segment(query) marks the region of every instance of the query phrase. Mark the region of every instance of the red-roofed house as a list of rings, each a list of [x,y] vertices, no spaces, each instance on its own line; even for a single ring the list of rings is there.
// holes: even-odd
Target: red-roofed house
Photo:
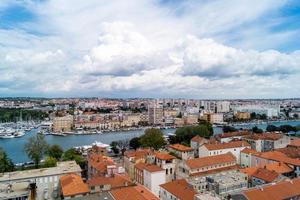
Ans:
[[[175,180],[171,182],[170,182],[160,185],[160,192],[159,197],[160,195],[160,200],[194,200],[195,195],[197,194],[193,187],[189,185],[187,181],[184,179],[178,179],[180,180]]]
[[[165,170],[166,178],[166,182],[168,182],[174,180],[175,178],[176,161],[176,157],[169,154],[165,152],[155,152],[155,161],[154,163],[161,168]]]
[[[189,147],[179,144],[171,144],[173,145],[169,145],[168,148],[169,151],[174,153],[175,154],[180,158],[184,160],[190,159],[194,158],[194,153],[193,148]]]
[[[199,158],[191,159],[180,163],[178,169],[178,177],[185,178],[192,176],[196,176],[199,174],[207,173],[208,172],[217,170],[219,171],[223,169],[227,169],[236,166],[236,160],[235,156],[231,153],[229,151],[229,153],[217,155],[215,156],[210,156]]]
[[[117,167],[114,161],[110,157],[104,156],[100,154],[90,154],[88,157],[88,175],[90,179],[90,177],[105,176],[110,176],[116,173],[117,171]]]
[[[86,195],[89,193],[89,189],[87,184],[85,184],[80,176],[76,174],[69,174],[67,175],[61,176],[60,179],[61,193],[64,199],[68,199],[76,197],[81,197]]]
[[[245,141],[233,141],[226,143],[210,144],[206,144],[202,145],[199,149],[199,158],[203,157],[212,156],[223,154],[225,154],[229,152],[233,154],[236,158],[238,163],[240,163],[240,153],[243,149],[248,148],[250,148],[250,145]]]

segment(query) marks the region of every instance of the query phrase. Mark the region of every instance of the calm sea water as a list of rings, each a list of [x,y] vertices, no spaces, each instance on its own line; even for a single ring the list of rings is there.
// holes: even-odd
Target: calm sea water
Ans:
[[[71,135],[66,137],[47,135],[45,140],[50,144],[58,144],[62,146],[62,148],[66,150],[75,146],[88,145],[96,141],[100,141],[109,145],[112,141],[130,139],[142,135],[144,131],[142,130],[135,130],[133,131],[109,132],[99,135]],[[6,139],[0,139],[0,145],[8,154],[11,159],[12,159],[14,163],[17,163],[29,161],[29,159],[24,151],[24,146],[30,136],[37,134],[37,130],[32,130],[24,136],[20,138]],[[289,122],[272,122],[271,124],[278,126],[285,124],[289,124],[295,126],[300,125],[300,121],[291,121]],[[237,126],[237,128],[250,128],[254,126],[258,126],[260,128],[265,129],[268,124],[260,124],[258,125],[252,124],[245,126],[246,125],[241,126]],[[218,134],[222,133],[222,128],[216,127],[213,133]],[[176,129],[167,129],[162,131],[164,133],[174,133]]]

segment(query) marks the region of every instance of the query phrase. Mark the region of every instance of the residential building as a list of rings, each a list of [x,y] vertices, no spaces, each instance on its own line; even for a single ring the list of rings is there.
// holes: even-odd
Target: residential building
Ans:
[[[239,163],[241,167],[250,167],[251,165],[251,158],[252,154],[258,153],[257,152],[257,151],[253,149],[248,148],[244,148],[240,153],[240,163]]]
[[[143,184],[146,187],[153,193],[157,196],[159,196],[159,189],[160,191],[159,185],[166,183],[166,174],[165,170],[161,168],[156,165],[150,164],[148,164],[144,167],[143,174],[144,179]]]
[[[248,148],[250,148],[250,145],[245,141],[233,141],[226,143],[210,144],[206,144],[202,145],[199,149],[199,157],[214,156],[214,155],[225,154],[229,152],[233,154],[236,158],[238,163],[240,163],[240,153],[243,149]]]
[[[180,179],[170,182],[160,185],[160,190],[159,197],[160,195],[160,200],[194,200],[194,198],[197,193],[188,183],[185,179]]]
[[[271,151],[275,149],[283,148],[290,144],[290,137],[282,134],[276,133],[264,133],[260,134],[252,134],[244,137],[245,140],[250,144],[252,149],[254,149],[259,152],[264,152]]]
[[[239,120],[250,120],[251,118],[251,113],[247,112],[236,112],[235,114],[235,118]]]
[[[35,187],[36,186],[33,182],[31,185],[29,181],[28,183],[27,181],[25,182],[16,182],[8,184],[7,183],[3,184],[0,184],[0,199],[3,200],[26,200],[31,199],[34,193]],[[32,187],[29,186],[33,185],[32,186]]]
[[[257,153],[252,155],[251,160],[251,167],[262,166],[272,163],[284,163],[293,169],[293,173],[294,173],[293,177],[299,177],[300,175],[300,160],[298,159],[291,158],[280,152],[275,151],[272,151],[268,152],[263,152]]]
[[[111,176],[116,173],[117,173],[117,167],[115,162],[111,158],[107,156],[103,156],[102,154],[91,154],[89,155],[88,156],[88,176],[89,178],[93,177],[104,176]]]
[[[139,149],[135,151],[126,151],[124,155],[124,164],[126,173],[128,173],[129,177],[132,179],[134,179],[134,168],[135,164],[140,163],[145,163],[148,157],[149,157],[154,154],[153,153],[150,149]]]
[[[221,170],[230,168],[231,167],[236,167],[237,161],[236,163],[236,158],[233,154],[229,152],[230,153],[221,154],[213,156],[210,156],[192,159],[184,161],[180,163],[179,162],[178,173],[177,175],[180,177],[185,178],[192,176],[195,176],[202,175],[211,171]]]
[[[221,113],[205,113],[203,116],[204,120],[205,120],[211,123],[212,124],[222,124],[224,122],[223,119],[223,114]]]
[[[69,175],[64,175],[60,177],[60,182],[61,194],[63,197],[63,199],[79,198],[81,197],[89,194],[89,189],[87,184],[83,182],[83,181],[80,175],[74,174],[67,174]]]
[[[68,116],[60,117],[55,117],[53,120],[53,132],[70,132],[72,130],[73,126],[73,122],[74,120],[72,115],[66,115]]]
[[[244,195],[247,200],[264,200],[269,199],[276,200],[299,199],[300,197],[300,189],[299,191],[300,185],[300,180],[298,177],[297,179],[287,180],[279,182],[274,184],[263,186],[259,188],[254,188],[247,190],[243,192]]]
[[[276,182],[280,180],[280,174],[274,171],[271,171],[267,169],[265,167],[263,168],[258,168],[252,175],[252,186],[254,187],[258,185],[268,184],[269,183]]]
[[[96,193],[108,191],[115,189],[125,187],[132,186],[134,185],[130,178],[124,175],[116,174],[113,176],[107,177],[103,176],[93,177],[91,179],[87,180],[87,183],[89,187],[91,193]]]
[[[13,185],[16,183],[22,183],[26,182],[35,184],[36,199],[44,199],[46,195],[49,199],[58,197],[59,181],[60,177],[67,174],[74,174],[81,175],[81,169],[79,165],[77,165],[75,161],[66,161],[64,162],[58,162],[56,167],[29,170],[4,173],[0,176],[0,185],[5,184],[9,185],[9,184]]]
[[[179,144],[172,144],[174,145],[169,145],[168,148],[169,152],[172,152],[173,153],[178,157],[184,160],[186,160],[194,158],[194,153],[193,148],[189,147]]]
[[[200,135],[198,135],[194,136],[191,140],[190,145],[191,147],[194,151],[194,157],[199,157],[199,148],[206,143],[207,143],[207,139],[204,138],[199,136]]]
[[[219,113],[226,113],[230,111],[230,102],[228,101],[217,101],[216,104],[216,112]]]
[[[150,106],[148,109],[149,120],[149,124],[152,125],[163,125],[163,109],[162,107],[154,106]]]

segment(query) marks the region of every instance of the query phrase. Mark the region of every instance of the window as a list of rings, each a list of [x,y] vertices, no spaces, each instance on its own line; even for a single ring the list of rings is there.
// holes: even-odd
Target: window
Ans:
[[[172,168],[170,168],[170,174],[172,174]]]
[[[166,169],[166,173],[168,176],[168,169]]]

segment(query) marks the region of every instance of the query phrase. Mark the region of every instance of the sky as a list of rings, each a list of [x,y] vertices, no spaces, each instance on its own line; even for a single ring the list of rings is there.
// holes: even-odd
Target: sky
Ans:
[[[128,98],[132,97],[222,99],[235,98],[300,98],[300,0],[143,0],[15,0],[0,0],[0,97],[32,96],[37,97],[95,97]]]

